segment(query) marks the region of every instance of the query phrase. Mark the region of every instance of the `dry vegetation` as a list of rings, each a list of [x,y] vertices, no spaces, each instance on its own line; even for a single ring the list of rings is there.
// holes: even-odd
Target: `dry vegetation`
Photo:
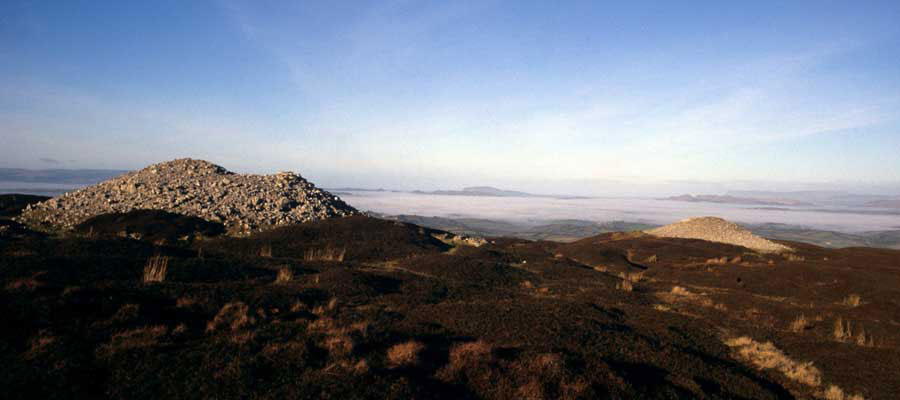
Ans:
[[[857,333],[854,335],[850,321],[845,321],[840,317],[835,320],[833,332],[833,336],[837,341],[847,343],[855,344],[859,346],[874,347],[874,339],[871,335],[867,334],[863,328],[859,326]]]
[[[831,385],[823,392],[822,397],[826,400],[865,400],[863,396],[858,394],[848,395],[844,393],[844,391],[835,385]]]
[[[425,347],[425,346],[422,342],[411,340],[406,342],[394,345],[387,352],[387,360],[390,365],[395,368],[412,367],[416,366],[420,361],[420,354]]]
[[[493,348],[490,344],[482,340],[463,343],[453,346],[450,350],[448,364],[445,368],[445,373],[454,375],[464,370],[472,368],[477,364],[485,360],[490,358]]]
[[[744,336],[724,341],[726,345],[735,349],[740,358],[762,369],[773,369],[780,372],[792,380],[813,387],[818,387],[821,383],[821,372],[810,362],[798,362],[791,359],[770,342],[760,343],[748,337]]]
[[[842,304],[846,306],[855,308],[856,307],[860,306],[862,304],[862,300],[860,295],[856,294],[850,294],[850,295],[843,299]]]
[[[314,249],[309,249],[304,252],[304,261],[322,261],[343,262],[346,253],[346,249],[339,249],[331,247],[324,247],[326,248]]]
[[[224,329],[236,332],[243,328],[255,324],[256,319],[250,315],[249,308],[247,305],[241,302],[234,302],[226,304],[222,307],[213,320],[209,321],[206,328],[207,332],[211,332]]]
[[[169,257],[158,254],[149,259],[146,264],[143,271],[143,283],[158,283],[164,281],[167,273],[169,261]]]
[[[796,333],[801,333],[812,327],[812,321],[808,319],[805,315],[802,314],[796,318],[790,325],[789,330]]]
[[[273,254],[272,248],[271,244],[265,244],[260,248],[259,252],[259,256],[261,257],[268,258],[272,258]]]
[[[278,270],[275,283],[286,283],[292,281],[294,276],[292,269],[289,267],[283,267]]]
[[[778,255],[762,255],[723,244],[629,236],[616,243],[607,235],[577,243],[532,242],[499,238],[480,247],[461,247],[453,254],[426,229],[358,218],[349,218],[242,237],[153,246],[149,240],[106,239],[78,242],[50,239],[32,244],[10,243],[0,257],[0,306],[8,322],[0,330],[0,347],[11,349],[0,383],[21,398],[52,398],[61,392],[75,398],[199,398],[476,398],[495,399],[658,398],[818,398],[831,399],[890,398],[897,390],[896,336],[889,328],[899,315],[884,306],[898,293],[889,273],[897,258],[887,251],[828,249],[798,246],[796,252],[807,261],[787,263]],[[152,256],[167,264],[159,284],[147,285],[137,278]],[[735,362],[711,330],[748,334],[729,343]],[[702,265],[706,259],[724,260],[732,265],[721,267]],[[8,254],[24,249],[35,254],[18,260]],[[259,250],[271,245],[277,258]],[[873,266],[862,275],[857,265]],[[625,257],[640,261],[642,269]]]

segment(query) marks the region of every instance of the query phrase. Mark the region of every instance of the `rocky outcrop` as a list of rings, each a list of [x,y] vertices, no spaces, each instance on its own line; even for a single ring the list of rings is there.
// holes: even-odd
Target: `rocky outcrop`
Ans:
[[[744,247],[762,252],[776,252],[791,251],[789,247],[774,242],[756,235],[745,229],[733,223],[717,217],[697,217],[683,220],[679,222],[661,227],[645,231],[649,234],[661,237],[696,239],[735,245]]]
[[[244,234],[269,227],[358,214],[356,210],[334,195],[319,188],[295,173],[283,172],[273,175],[235,174],[207,161],[188,159],[180,159],[153,165],[137,171],[39,203],[28,206],[19,217],[19,221],[29,226],[46,229],[68,230],[87,219],[101,214],[146,209],[162,210],[223,223],[230,233]]]

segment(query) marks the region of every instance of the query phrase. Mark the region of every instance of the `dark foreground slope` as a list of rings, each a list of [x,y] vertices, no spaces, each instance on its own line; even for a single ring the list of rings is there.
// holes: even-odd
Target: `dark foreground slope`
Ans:
[[[0,237],[0,310],[6,321],[0,329],[0,382],[7,398],[505,398],[786,398],[811,396],[834,384],[870,398],[888,398],[898,379],[895,294],[898,253],[865,249],[829,250],[802,246],[795,260],[746,254],[744,249],[696,241],[609,234],[570,244],[497,239],[480,247],[454,247],[439,239],[440,232],[411,225],[357,216],[282,228],[245,238],[204,239],[167,245],[124,238]],[[821,386],[812,387],[747,362],[722,340],[743,336],[772,342],[792,358],[814,362],[821,373]],[[874,337],[873,346],[834,341],[829,335],[833,318],[840,316]],[[786,328],[801,313],[813,321],[796,334]],[[851,292],[863,295],[856,308],[839,304]],[[676,284],[687,292],[683,299],[671,293]],[[725,255],[725,264],[706,262]]]

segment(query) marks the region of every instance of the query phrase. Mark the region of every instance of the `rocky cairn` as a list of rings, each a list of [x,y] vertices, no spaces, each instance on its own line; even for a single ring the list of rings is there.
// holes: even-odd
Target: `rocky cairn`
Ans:
[[[86,219],[102,214],[143,209],[152,209],[198,217],[210,221],[223,223],[231,234],[244,234],[276,226],[358,214],[356,210],[334,195],[319,188],[295,173],[283,172],[273,175],[236,174],[209,162],[187,158],[153,165],[137,171],[39,203],[28,206],[18,218],[19,222],[37,228],[60,230],[69,230]]]
[[[686,219],[673,224],[649,230],[644,232],[656,236],[674,238],[697,239],[740,246],[766,253],[784,252],[792,249],[754,234],[738,225],[718,217],[697,217]]]

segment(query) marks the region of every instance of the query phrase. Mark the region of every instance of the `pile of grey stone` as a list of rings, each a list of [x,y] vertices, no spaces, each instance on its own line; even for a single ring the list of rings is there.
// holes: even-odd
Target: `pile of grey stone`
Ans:
[[[789,247],[777,243],[756,235],[732,222],[716,217],[696,217],[683,220],[676,223],[646,231],[646,233],[661,237],[696,239],[729,244],[740,246],[766,253],[773,253],[791,251]]]
[[[273,175],[236,174],[209,162],[187,158],[156,164],[134,172],[39,203],[28,206],[18,218],[19,222],[43,230],[69,230],[90,217],[111,212],[126,212],[138,209],[157,209],[223,223],[231,234],[244,234],[276,226],[358,214],[357,210],[347,204],[338,197],[317,187],[295,173],[283,172]]]

